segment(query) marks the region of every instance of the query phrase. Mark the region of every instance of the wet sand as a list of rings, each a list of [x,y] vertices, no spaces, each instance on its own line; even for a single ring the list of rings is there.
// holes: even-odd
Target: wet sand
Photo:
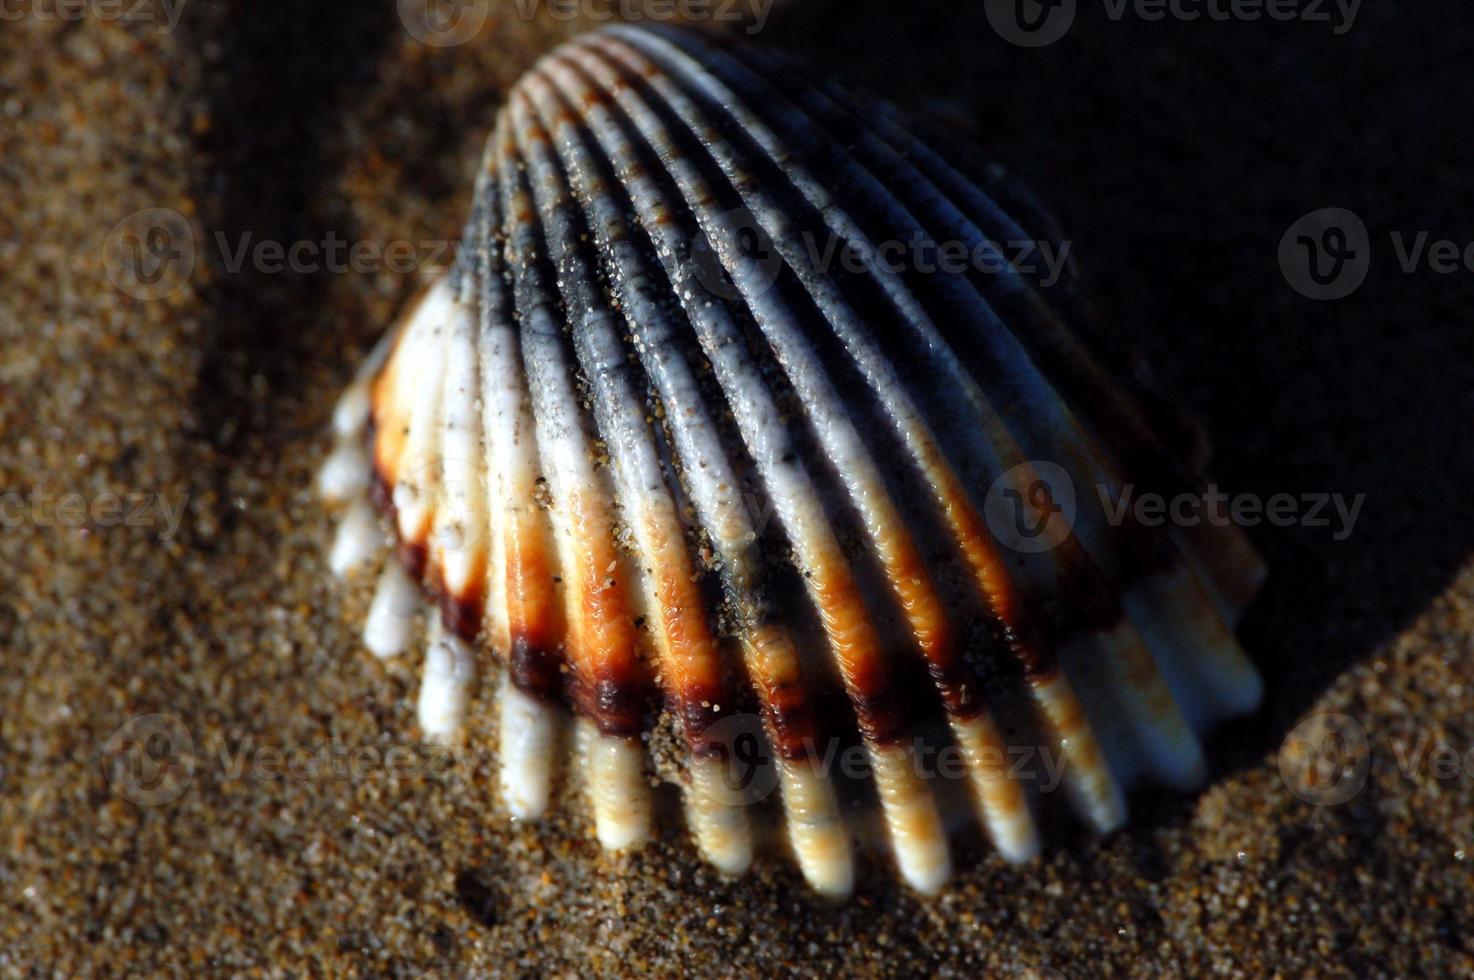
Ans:
[[[1218,481],[1232,492],[1367,495],[1355,526],[1252,529],[1274,572],[1242,631],[1270,689],[1265,710],[1213,739],[1214,780],[1200,795],[1134,797],[1132,826],[1100,841],[1063,829],[1036,863],[1011,869],[974,838],[958,842],[958,880],[936,899],[917,898],[872,866],[852,903],[833,907],[808,895],[786,861],[766,860],[744,881],[725,881],[697,863],[676,826],[634,858],[603,856],[578,808],[537,828],[507,823],[486,755],[454,773],[414,742],[414,664],[375,664],[356,638],[367,590],[336,588],[324,565],[330,525],[310,490],[335,392],[422,276],[417,270],[272,272],[231,258],[247,231],[254,241],[412,243],[456,238],[500,93],[537,54],[587,23],[521,18],[509,2],[466,44],[441,49],[414,39],[389,5],[330,0],[297,8],[200,0],[168,35],[154,22],[23,17],[0,26],[0,491],[8,492],[0,543],[0,976],[104,974],[433,975],[1030,975],[1362,975],[1473,972],[1474,749],[1474,459],[1466,432],[1474,412],[1473,272],[1402,271],[1393,236],[1472,239],[1471,31],[1430,5],[1367,4],[1344,37],[1327,24],[1116,22],[1087,2],[1067,38],[1035,52],[1001,43],[976,4],[841,2],[782,5],[762,33],[901,103],[968,130],[1053,206],[1104,309],[1143,350],[1213,433]],[[1301,214],[1334,204],[1357,211],[1372,235],[1372,272],[1351,298],[1317,303],[1289,289],[1276,260],[1281,235]],[[1287,732],[1328,711],[1351,717],[1367,736],[1364,788],[1337,805],[1312,805],[1290,791],[1277,763]],[[192,225],[196,261],[168,298],[137,299],[109,280],[109,233],[124,216],[150,207],[175,210]],[[134,739],[173,766],[137,791],[119,793],[115,765]],[[302,749],[330,753],[316,773],[286,765]]]

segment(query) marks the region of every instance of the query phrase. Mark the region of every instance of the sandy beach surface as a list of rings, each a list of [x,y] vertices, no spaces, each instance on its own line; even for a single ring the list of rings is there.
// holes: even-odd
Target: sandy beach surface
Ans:
[[[331,525],[311,491],[333,400],[362,356],[437,259],[432,243],[458,237],[477,158],[506,86],[556,40],[594,25],[600,2],[572,20],[544,3],[498,3],[460,45],[425,44],[389,1],[140,3],[81,5],[79,17],[31,1],[6,6],[0,29],[0,671],[0,975],[960,976],[1470,975],[1474,963],[1474,457],[1474,271],[1404,254],[1419,240],[1474,241],[1474,30],[1450,3],[1366,2],[1350,25],[1315,21],[1155,21],[1082,0],[1069,34],[1040,50],[1005,43],[979,3],[780,3],[758,35],[972,136],[1051,203],[1104,309],[1213,433],[1218,482],[1231,493],[1360,498],[1356,519],[1250,529],[1273,572],[1241,631],[1269,686],[1265,709],[1212,739],[1213,780],[1199,795],[1137,795],[1128,829],[1098,841],[1065,829],[1034,864],[1010,868],[976,837],[958,841],[958,879],[937,898],[918,898],[872,864],[852,902],[834,907],[809,895],[787,861],[769,858],[738,882],[701,867],[677,825],[631,858],[602,855],[578,806],[537,827],[511,825],[496,798],[493,757],[449,767],[414,736],[415,663],[377,664],[357,638],[368,587],[339,589],[324,566]],[[1280,239],[1301,216],[1325,207],[1350,208],[1366,225],[1372,262],[1364,285],[1343,300],[1317,301],[1294,290],[1279,267]],[[337,241],[408,246],[410,263],[352,272],[235,261],[242,244]],[[1282,744],[1330,730],[1350,738],[1345,798],[1308,802],[1282,774]],[[128,247],[173,256],[160,282],[114,283]],[[149,778],[120,793],[117,766],[142,752]],[[127,237],[166,208],[181,235]]]

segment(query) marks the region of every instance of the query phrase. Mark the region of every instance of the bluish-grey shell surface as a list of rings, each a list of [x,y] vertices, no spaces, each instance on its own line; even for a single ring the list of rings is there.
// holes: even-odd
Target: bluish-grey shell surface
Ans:
[[[1124,790],[1140,778],[1186,789],[1206,773],[1199,735],[1216,720],[1253,710],[1262,688],[1232,629],[1263,575],[1259,560],[1236,528],[1147,526],[1116,506],[1131,493],[1200,494],[1202,450],[1141,367],[1092,317],[1050,222],[996,168],[922,142],[892,108],[860,99],[777,53],[676,30],[620,27],[581,37],[548,54],[509,92],[477,178],[467,261],[414,302],[365,364],[335,412],[336,447],[320,477],[324,496],[345,509],[330,563],[342,575],[381,565],[364,641],[380,657],[412,646],[419,609],[429,608],[418,719],[428,737],[457,738],[476,683],[494,684],[501,799],[512,816],[533,820],[547,810],[559,777],[585,788],[594,830],[608,849],[635,847],[654,833],[653,779],[680,784],[686,825],[702,855],[727,874],[745,871],[773,824],[811,885],[833,895],[853,888],[856,846],[867,823],[910,885],[932,892],[951,875],[948,827],[962,817],[980,825],[1010,861],[1037,852],[1036,812],[1057,797],[1102,832],[1124,821]]]

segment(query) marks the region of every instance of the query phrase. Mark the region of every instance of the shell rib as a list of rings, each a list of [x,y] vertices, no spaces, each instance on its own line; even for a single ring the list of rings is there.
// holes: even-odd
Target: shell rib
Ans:
[[[570,714],[577,774],[604,847],[632,848],[654,833],[651,745],[674,744],[679,765],[652,771],[682,785],[687,825],[704,857],[727,874],[750,866],[767,813],[733,771],[753,733],[765,750],[747,772],[771,772],[790,848],[808,882],[828,895],[849,893],[869,811],[906,882],[930,893],[951,875],[947,824],[969,813],[1010,861],[1027,861],[1040,847],[1034,813],[1051,789],[1021,757],[1061,761],[1061,790],[1085,824],[1107,832],[1125,819],[1124,791],[1138,779],[1191,788],[1207,771],[1198,735],[1217,720],[1255,708],[1261,683],[1232,633],[1264,570],[1236,528],[1150,529],[1106,512],[1125,486],[1174,494],[1202,489],[1197,439],[1136,361],[1097,326],[1068,268],[1058,284],[1007,264],[997,244],[1050,237],[1048,220],[992,167],[952,162],[914,136],[888,107],[865,103],[781,56],[680,32],[619,27],[580,38],[549,54],[510,92],[483,160],[467,237],[473,259],[418,298],[360,371],[333,417],[337,445],[321,472],[321,493],[346,509],[329,562],[340,576],[370,566],[392,541],[365,625],[365,645],[384,658],[410,646],[421,582],[435,599],[419,708],[427,737],[456,737],[481,663],[499,673],[500,795],[513,817],[535,819],[549,807]],[[845,267],[835,255],[884,256],[888,245],[959,242],[976,267],[941,271],[871,260]],[[1072,524],[1039,484],[1046,472],[1078,491]],[[989,511],[990,488],[1016,504],[1010,521]],[[386,537],[367,501],[372,488],[393,531]],[[861,762],[858,773],[839,773],[838,755]],[[951,752],[953,774],[929,761]]]

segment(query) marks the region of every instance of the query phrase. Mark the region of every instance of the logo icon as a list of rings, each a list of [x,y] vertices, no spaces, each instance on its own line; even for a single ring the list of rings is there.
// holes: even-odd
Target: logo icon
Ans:
[[[392,497],[396,509],[401,512],[423,509],[433,523],[426,544],[433,553],[448,557],[455,556],[470,557],[488,534],[488,518],[484,507],[490,499],[485,488],[484,460],[452,456],[444,458],[424,458],[405,470],[393,486]]]
[[[166,298],[179,291],[192,275],[196,259],[194,234],[187,219],[179,212],[166,208],[150,208],[130,214],[113,227],[104,242],[104,267],[109,279],[118,290],[139,300],[148,301]]]
[[[768,750],[759,715],[747,713],[731,715],[712,724],[704,731],[703,740],[712,745],[721,747],[719,757],[723,767],[722,775],[724,786],[734,801],[743,805],[755,804],[769,797],[778,787],[778,773]]]
[[[1288,733],[1281,746],[1278,761],[1281,777],[1287,788],[1300,800],[1319,806],[1334,806],[1346,802],[1359,794],[1365,785],[1370,770],[1370,747],[1366,731],[1355,719],[1340,713],[1325,713],[1306,719]]]
[[[997,478],[989,489],[984,501],[984,516],[995,538],[1006,546],[1020,553],[1039,554],[1052,550],[1064,542],[1072,531],[1077,511],[1074,484],[1067,471],[1056,463],[1035,460],[1016,465]]]
[[[169,804],[183,794],[192,782],[196,765],[192,736],[179,718],[168,714],[149,714],[132,718],[114,732],[103,746],[101,761],[104,776],[116,796],[140,806],[153,807]]]
[[[1076,0],[985,0],[985,13],[992,28],[1004,40],[1021,47],[1036,48],[1047,46],[1059,40],[1070,30],[1076,16]]]
[[[1327,301],[1341,299],[1354,293],[1364,282],[1370,267],[1371,247],[1366,225],[1358,215],[1344,208],[1325,208],[1304,215],[1287,229],[1279,247],[1279,260],[1282,273],[1290,286],[1308,298]]]
[[[473,39],[486,25],[489,19],[490,0],[398,0],[397,6],[400,20],[409,34],[421,42],[434,47],[452,47],[462,45]]]
[[[691,271],[699,284],[711,295],[726,300],[740,300],[746,291],[738,285],[745,286],[748,293],[763,295],[775,284],[783,267],[783,260],[774,242],[751,211],[745,208],[736,208],[720,215],[711,234],[698,234],[692,241],[690,252]],[[727,262],[736,267],[736,279],[728,271]]]

